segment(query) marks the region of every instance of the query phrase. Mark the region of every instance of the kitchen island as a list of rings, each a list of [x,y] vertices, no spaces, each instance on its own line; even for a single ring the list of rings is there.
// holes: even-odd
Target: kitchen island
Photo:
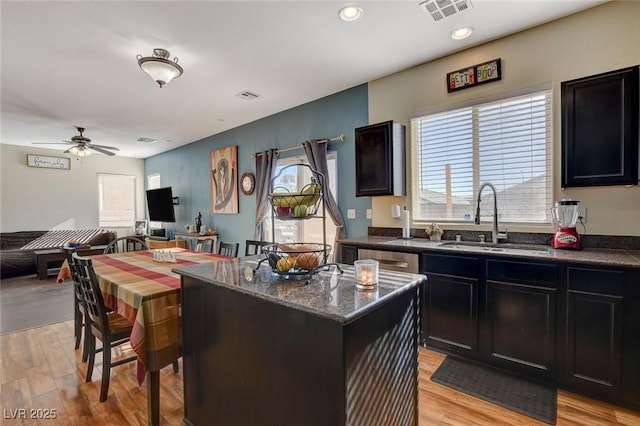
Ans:
[[[174,271],[182,276],[182,313],[185,422],[191,425],[221,424],[252,425],[417,425],[418,375],[419,295],[426,278],[422,275],[381,271],[376,291],[359,291],[355,286],[353,267],[344,265],[342,275],[335,268],[307,277],[284,278],[272,273],[268,265],[263,263],[255,272],[258,256],[176,268]]]

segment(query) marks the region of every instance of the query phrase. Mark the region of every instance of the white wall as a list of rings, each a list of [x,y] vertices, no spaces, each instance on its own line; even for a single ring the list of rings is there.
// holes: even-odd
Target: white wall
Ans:
[[[107,173],[135,175],[137,195],[136,218],[145,219],[144,192],[144,160],[119,157],[110,157],[98,154],[81,159],[69,154],[62,154],[62,150],[54,150],[1,144],[0,149],[1,180],[0,185],[0,232],[35,230],[46,230],[67,222],[69,228],[85,229],[98,227],[98,173]],[[37,154],[50,156],[71,158],[71,170],[65,170],[27,167],[27,154]],[[119,235],[126,235],[129,230],[118,230]]]
[[[369,87],[369,122],[374,123],[393,119],[406,125],[408,141],[410,137],[410,117],[417,112],[551,82],[553,91],[553,129],[554,199],[571,198],[581,200],[581,207],[587,207],[587,226],[589,234],[640,236],[640,186],[627,188],[618,186],[567,189],[562,191],[560,187],[561,142],[560,83],[564,81],[630,66],[640,64],[640,2],[623,2],[617,1],[593,8],[581,13],[476,47],[370,82]],[[484,85],[447,94],[445,82],[446,73],[495,58],[502,58],[502,80]],[[373,227],[399,227],[400,223],[390,217],[390,204],[410,205],[410,197],[373,197]],[[554,226],[533,227],[509,225],[509,231],[538,232],[552,232]],[[408,191],[411,191],[412,175],[408,170]],[[406,162],[410,170],[410,156]],[[473,225],[467,225],[476,229],[484,229]]]

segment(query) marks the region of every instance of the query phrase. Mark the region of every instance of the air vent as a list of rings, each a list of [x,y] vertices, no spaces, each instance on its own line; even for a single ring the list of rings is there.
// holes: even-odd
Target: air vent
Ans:
[[[259,97],[260,95],[253,93],[249,91],[244,91],[237,94],[235,95],[238,97],[242,99],[249,100],[253,100]]]
[[[135,141],[148,144],[152,144],[158,141],[156,139],[141,137],[140,137]]]
[[[432,17],[436,22],[441,20],[444,18],[471,8],[472,5],[470,0],[427,0],[419,2],[419,5],[425,9]]]

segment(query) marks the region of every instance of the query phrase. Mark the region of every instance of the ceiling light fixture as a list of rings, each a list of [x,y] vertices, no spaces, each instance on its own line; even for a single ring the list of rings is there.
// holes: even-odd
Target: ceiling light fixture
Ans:
[[[348,5],[341,8],[338,13],[339,18],[343,21],[348,22],[354,21],[358,19],[362,16],[363,10],[359,6],[353,5]]]
[[[451,34],[452,39],[457,40],[462,40],[467,38],[471,35],[473,31],[473,27],[462,27],[453,31]]]
[[[91,150],[88,149],[84,146],[81,145],[70,148],[69,151],[70,153],[79,157],[86,157],[91,155],[92,154]]]
[[[160,88],[174,79],[180,77],[183,72],[183,68],[177,63],[179,58],[175,57],[173,61],[169,59],[169,53],[166,49],[156,48],[153,51],[153,56],[143,57],[141,55],[137,55],[138,63],[141,69],[151,76],[151,78],[159,84]]]

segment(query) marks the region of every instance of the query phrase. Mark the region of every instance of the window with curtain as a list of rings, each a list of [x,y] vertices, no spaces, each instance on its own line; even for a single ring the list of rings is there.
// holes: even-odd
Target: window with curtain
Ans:
[[[99,221],[99,227],[133,227],[135,220],[135,176],[127,175],[105,174],[98,174]]]
[[[458,222],[473,221],[480,186],[487,181],[496,187],[498,203],[498,215],[501,222],[536,224],[550,223],[550,211],[552,200],[551,145],[551,90],[545,90],[413,118],[411,122],[414,185],[412,200],[412,214],[414,222]],[[494,195],[487,187],[482,194],[481,212],[483,221],[492,216]]]
[[[322,243],[323,239],[322,232],[321,204],[316,217],[303,220],[275,220],[275,242],[282,243]],[[311,182],[311,173],[307,167],[291,167],[286,170],[292,173],[281,174],[278,181],[274,183],[274,187],[285,188],[292,192],[299,192],[303,187]],[[327,159],[330,176],[328,178],[331,190],[336,198],[338,189],[337,182],[337,153],[333,151],[327,154]],[[306,157],[290,157],[277,160],[275,176],[287,165],[299,163],[308,164]],[[336,233],[336,228],[327,211],[326,227],[327,233],[326,242],[332,246]],[[272,211],[271,209],[264,223],[265,241],[272,241],[271,219]]]

